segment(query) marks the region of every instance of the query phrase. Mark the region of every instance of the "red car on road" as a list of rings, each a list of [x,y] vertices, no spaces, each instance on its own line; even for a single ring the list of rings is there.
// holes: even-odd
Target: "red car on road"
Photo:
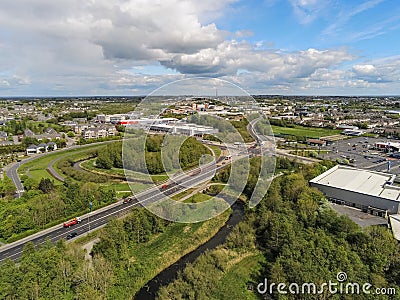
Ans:
[[[81,218],[79,217],[75,217],[75,218],[69,221],[64,223],[63,226],[66,228],[68,228],[73,225],[77,224],[81,222]]]

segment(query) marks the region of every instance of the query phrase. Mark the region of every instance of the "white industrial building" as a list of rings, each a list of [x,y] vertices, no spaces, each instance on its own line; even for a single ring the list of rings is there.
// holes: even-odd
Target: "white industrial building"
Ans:
[[[338,165],[309,181],[312,187],[316,187],[324,193],[328,199],[334,202],[362,209],[363,211],[386,217],[389,214],[398,214],[400,201],[400,187],[393,185],[396,176],[391,174],[355,168],[341,165]]]
[[[187,123],[179,120],[175,118],[157,118],[153,119],[149,118],[142,118],[138,119],[132,119],[119,122],[120,125],[128,126],[131,128],[140,128],[149,129],[155,132],[177,134],[181,135],[194,136],[202,136],[206,134],[214,134],[218,133],[218,129],[208,126],[199,125],[191,123]]]
[[[131,128],[148,128],[152,126],[152,125],[165,124],[175,123],[179,120],[175,118],[140,118],[136,119],[132,119],[121,121],[117,124],[121,125],[128,126]]]
[[[170,125],[172,124],[155,124],[150,127],[150,130],[160,132],[168,132],[174,134],[193,136],[202,136],[206,134],[216,134],[219,130],[212,127],[199,125],[190,123],[181,123],[177,122],[177,123]]]

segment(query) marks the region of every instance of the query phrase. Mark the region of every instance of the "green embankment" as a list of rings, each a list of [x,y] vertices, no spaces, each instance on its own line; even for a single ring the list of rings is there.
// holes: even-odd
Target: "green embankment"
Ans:
[[[64,157],[70,157],[76,154],[86,151],[92,151],[105,146],[103,145],[93,145],[89,146],[83,147],[67,150],[60,150],[53,152],[55,153],[50,153],[28,162],[24,164],[17,170],[20,175],[26,174],[39,182],[42,177],[45,178],[54,179],[55,181],[56,184],[62,184],[57,180],[55,180],[46,170],[49,164],[50,163],[55,160],[60,159]],[[54,167],[57,172],[56,164],[54,164]]]
[[[248,256],[242,257],[238,259],[233,259],[227,263],[228,267],[223,276],[219,279],[216,290],[212,293],[215,299],[225,300],[238,299],[249,300],[258,299],[256,295],[252,290],[257,288],[252,284],[248,284],[253,281],[254,274],[259,272],[261,268],[261,263],[266,262],[263,254],[252,253]]]
[[[204,222],[191,224],[175,223],[169,225],[163,233],[153,236],[148,242],[141,244],[135,244],[130,250],[130,269],[136,269],[135,273],[140,270],[140,276],[138,276],[130,283],[129,290],[129,294],[133,295],[141,289],[146,283],[163,270],[178,260],[186,254],[194,250],[215,235],[228,219],[232,210],[228,210],[219,216],[210,220]],[[115,286],[112,294],[117,295],[127,295],[126,287],[121,287]]]

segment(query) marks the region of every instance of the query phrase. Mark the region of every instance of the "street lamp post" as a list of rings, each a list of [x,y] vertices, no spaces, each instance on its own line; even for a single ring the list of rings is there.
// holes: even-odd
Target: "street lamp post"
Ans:
[[[92,201],[89,202],[90,213],[89,211],[88,221],[89,233],[90,231],[90,216],[92,211],[93,205]]]

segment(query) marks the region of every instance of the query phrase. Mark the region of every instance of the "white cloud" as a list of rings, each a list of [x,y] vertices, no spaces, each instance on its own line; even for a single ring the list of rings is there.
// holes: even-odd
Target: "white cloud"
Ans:
[[[231,41],[225,41],[215,48],[204,49],[194,54],[185,54],[173,56],[172,60],[162,61],[165,66],[175,69],[182,73],[195,74],[204,74],[217,76],[235,74],[241,69],[259,72],[268,73],[271,78],[283,79],[288,78],[296,78],[308,76],[314,72],[317,68],[326,68],[337,65],[354,57],[343,49],[323,50],[309,49],[304,51],[292,52],[288,53],[269,50],[256,50],[248,42],[238,42],[233,40]]]
[[[137,0],[92,0],[88,1],[68,0],[3,0],[0,14],[0,91],[22,94],[38,93],[45,94],[144,94],[170,81],[197,75],[221,77],[239,84],[251,91],[294,93],[298,91],[329,91],[334,94],[339,90],[355,87],[385,87],[389,82],[393,84],[393,89],[399,88],[400,74],[400,63],[398,58],[392,58],[382,61],[359,61],[352,67],[351,62],[355,57],[345,49],[306,49],[290,52],[274,49],[263,41],[252,43],[243,40],[254,34],[246,29],[230,33],[219,29],[215,23],[216,19],[221,17],[235,0],[210,1],[172,0],[155,1]],[[289,0],[297,16],[304,23],[311,22],[325,12],[330,1],[312,0]],[[348,18],[378,4],[377,0],[359,7],[348,14]],[[142,66],[156,66],[160,68],[159,63],[180,73],[156,72],[157,68],[147,68]],[[134,67],[143,69],[142,75],[131,71]]]
[[[355,65],[354,64],[353,69],[357,74],[362,75],[371,75],[376,74],[376,69],[373,65],[369,64],[365,64],[363,65]]]

